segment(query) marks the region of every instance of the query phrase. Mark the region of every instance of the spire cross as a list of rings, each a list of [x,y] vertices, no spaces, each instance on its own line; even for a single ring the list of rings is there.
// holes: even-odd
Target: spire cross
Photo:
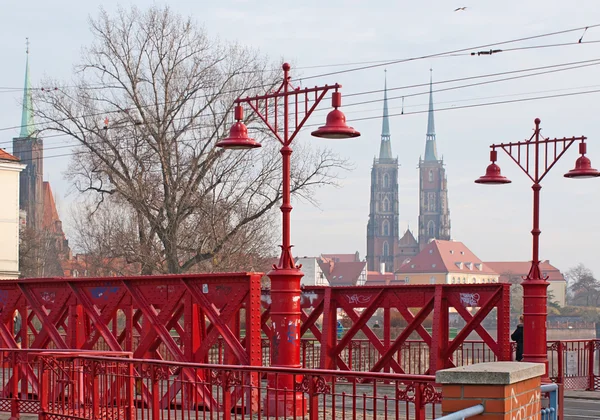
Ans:
[[[29,48],[30,42],[28,37],[26,37],[26,54],[29,54]]]

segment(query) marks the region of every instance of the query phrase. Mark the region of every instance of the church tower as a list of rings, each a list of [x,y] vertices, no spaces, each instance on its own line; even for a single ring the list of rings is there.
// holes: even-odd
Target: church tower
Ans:
[[[382,130],[379,157],[374,159],[371,175],[370,213],[367,228],[367,270],[372,271],[380,271],[383,265],[385,272],[392,272],[399,239],[398,173],[398,159],[392,157],[387,94],[387,82],[385,80]]]
[[[19,158],[27,167],[20,174],[20,184],[19,205],[20,209],[26,211],[26,226],[35,230],[42,229],[43,207],[43,144],[42,139],[37,138],[33,118],[31,87],[29,72],[29,47],[27,47],[27,53],[22,111],[21,131],[19,137],[13,139],[13,155]]]
[[[430,77],[430,88],[428,118],[425,153],[424,158],[419,160],[420,199],[419,224],[419,246],[421,250],[433,239],[450,240],[450,233],[451,229],[448,202],[447,182],[443,160],[438,158],[436,144],[432,87],[432,77]]]

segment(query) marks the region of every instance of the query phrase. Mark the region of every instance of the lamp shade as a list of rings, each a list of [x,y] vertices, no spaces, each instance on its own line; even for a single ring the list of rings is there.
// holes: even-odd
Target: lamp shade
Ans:
[[[486,174],[475,181],[475,183],[482,184],[503,184],[512,183],[509,179],[501,175],[501,171],[499,166],[493,162],[486,168]]]
[[[593,168],[592,168],[590,159],[583,155],[576,160],[575,168],[571,170],[563,176],[570,178],[592,178],[600,176],[600,172]]]
[[[230,132],[228,137],[217,142],[216,147],[220,147],[230,149],[248,149],[261,147],[261,144],[257,142],[253,139],[248,137],[248,133],[247,128],[243,122],[238,121],[231,127]]]
[[[332,139],[343,139],[357,137],[361,134],[353,128],[348,126],[346,123],[346,118],[342,111],[336,108],[331,111],[327,116],[325,125],[321,127],[317,130],[312,132],[311,135],[316,137]]]

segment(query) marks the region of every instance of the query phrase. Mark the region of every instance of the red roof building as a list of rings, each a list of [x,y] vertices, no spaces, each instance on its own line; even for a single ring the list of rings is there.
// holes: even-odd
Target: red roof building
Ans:
[[[331,286],[339,286],[362,285],[366,284],[367,278],[366,261],[360,261],[358,252],[354,254],[322,254],[318,261],[319,266]]]
[[[531,266],[531,261],[507,261],[505,262],[488,262],[484,263],[500,274],[500,282],[510,283],[521,282],[524,277],[529,273]],[[540,268],[542,276],[546,277],[550,284],[548,289],[554,297],[554,300],[561,306],[565,305],[567,283],[563,275],[558,268],[550,264],[549,260],[540,261]]]
[[[19,158],[14,156],[3,149],[0,149],[0,160],[4,161],[8,161],[19,162],[20,160]]]
[[[499,282],[499,274],[483,262],[461,242],[457,241],[433,240],[417,255],[401,266],[395,274],[396,282],[408,284],[462,284]]]

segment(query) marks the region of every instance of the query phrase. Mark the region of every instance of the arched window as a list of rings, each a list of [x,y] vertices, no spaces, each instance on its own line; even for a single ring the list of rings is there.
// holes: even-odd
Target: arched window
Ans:
[[[428,173],[429,178],[429,182],[433,182],[433,170],[429,170],[429,175]]]
[[[384,236],[388,236],[390,228],[389,221],[385,220],[384,220],[382,224],[382,235]]]
[[[390,202],[388,198],[386,196],[383,201],[383,210],[384,212],[388,212],[390,209]]]
[[[431,237],[435,237],[435,224],[433,221],[429,221],[427,231],[428,229],[428,236]]]
[[[383,256],[388,256],[389,254],[389,246],[387,241],[386,240],[383,244]]]
[[[386,188],[389,186],[389,176],[387,173],[383,175],[383,187]]]

